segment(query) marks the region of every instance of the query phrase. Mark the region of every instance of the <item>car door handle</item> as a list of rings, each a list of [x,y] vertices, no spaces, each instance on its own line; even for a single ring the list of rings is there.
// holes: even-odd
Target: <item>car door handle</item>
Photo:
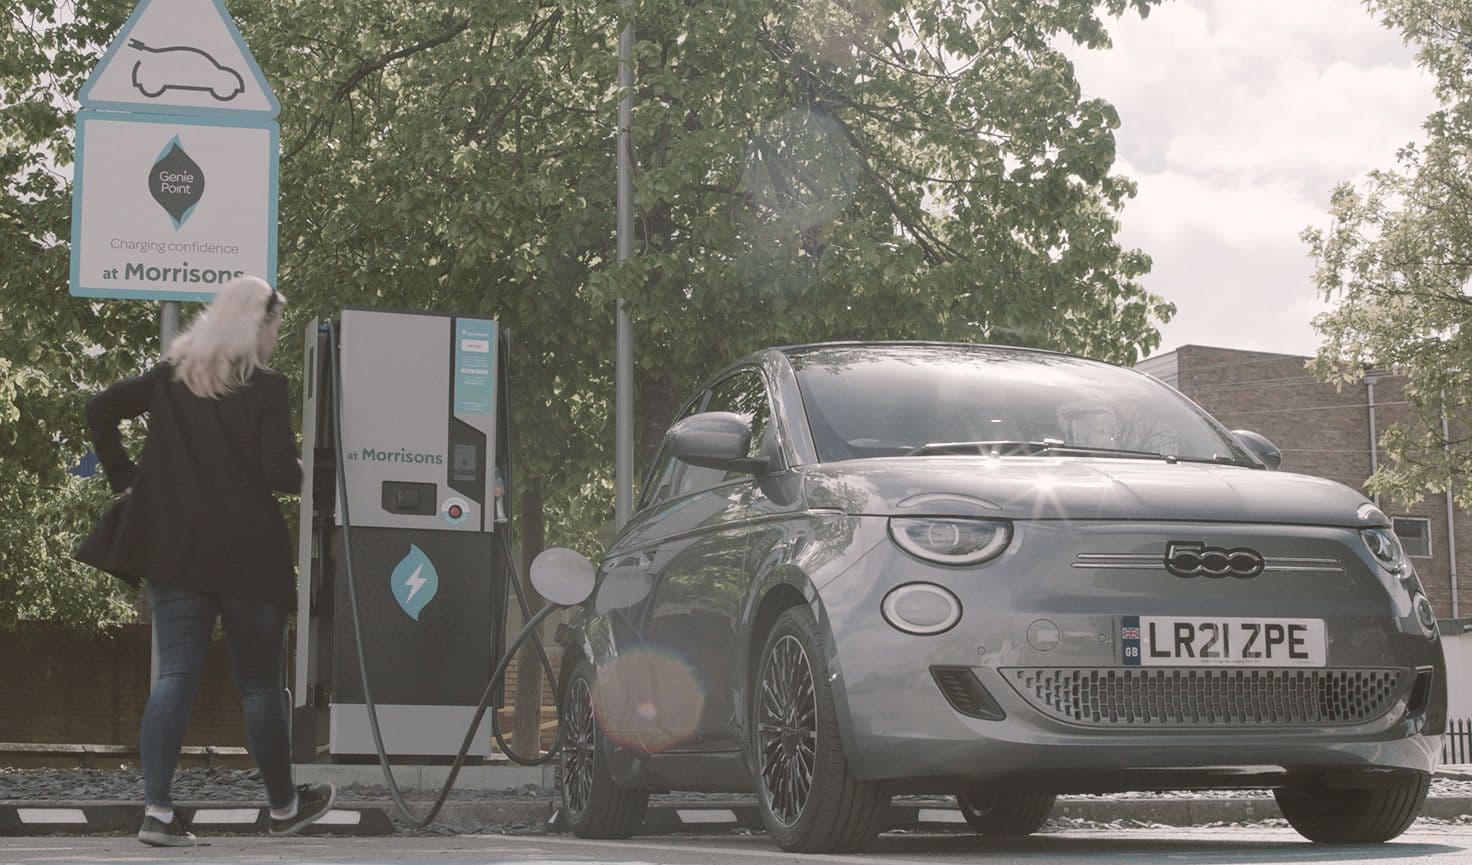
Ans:
[[[635,567],[642,569],[649,567],[653,563],[656,556],[654,551],[642,551],[636,554],[627,555],[613,562],[611,566],[615,569],[631,567]]]

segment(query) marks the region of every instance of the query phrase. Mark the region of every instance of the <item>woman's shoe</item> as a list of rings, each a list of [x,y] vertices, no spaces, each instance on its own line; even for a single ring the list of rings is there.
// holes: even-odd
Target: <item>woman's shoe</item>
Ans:
[[[172,820],[166,823],[154,817],[145,815],[142,825],[137,836],[139,841],[150,846],[169,847],[200,846],[200,843],[190,830],[190,826],[182,813],[176,810]]]
[[[321,818],[331,809],[336,799],[336,791],[333,785],[324,783],[297,785],[298,802],[296,815],[285,819],[271,818],[270,834],[276,836],[292,835]]]

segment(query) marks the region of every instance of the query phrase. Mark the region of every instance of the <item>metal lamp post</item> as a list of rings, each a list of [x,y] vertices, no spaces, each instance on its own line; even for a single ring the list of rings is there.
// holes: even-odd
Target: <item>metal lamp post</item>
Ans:
[[[621,528],[632,514],[633,495],[633,361],[632,326],[621,297],[616,306],[615,433],[616,523]],[[618,53],[620,86],[622,91],[618,112],[617,155],[617,261],[622,264],[632,257],[633,244],[631,127],[634,78],[632,55],[635,33],[632,17],[633,4],[626,1],[621,5],[629,18],[620,34]]]

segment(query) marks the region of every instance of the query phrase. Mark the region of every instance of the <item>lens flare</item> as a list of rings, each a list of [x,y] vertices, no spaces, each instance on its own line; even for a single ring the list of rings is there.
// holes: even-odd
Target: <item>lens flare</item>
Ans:
[[[832,222],[852,201],[859,173],[857,160],[842,130],[834,119],[819,113],[798,109],[786,113],[765,124],[752,134],[748,147],[742,183],[752,202],[770,222],[793,231],[803,231]]]
[[[880,49],[890,17],[880,0],[805,0],[789,7],[792,32],[798,46],[813,58],[841,68],[852,66],[864,56]]]
[[[641,747],[653,753],[665,751],[691,739],[697,730],[705,703],[704,690],[690,664],[664,650],[640,647],[622,654],[600,667],[593,696],[594,711],[601,729],[610,740],[624,747]]]

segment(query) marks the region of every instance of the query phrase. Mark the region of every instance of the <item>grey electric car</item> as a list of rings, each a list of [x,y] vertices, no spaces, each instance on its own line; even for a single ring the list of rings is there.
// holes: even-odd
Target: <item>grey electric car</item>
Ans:
[[[1444,663],[1432,609],[1384,514],[1357,492],[1327,479],[1275,472],[1279,454],[1261,435],[1228,430],[1172,388],[1130,369],[1045,351],[949,344],[821,344],[765,350],[731,365],[685,404],[659,451],[634,516],[600,563],[597,590],[561,633],[567,742],[562,769],[563,816],[584,837],[624,837],[638,830],[650,791],[754,791],[770,835],[787,851],[853,851],[882,829],[892,794],[954,793],[968,822],[982,834],[1026,834],[1041,827],[1058,793],[1271,786],[1290,824],[1316,842],[1379,842],[1400,834],[1422,809],[1445,721]]]

